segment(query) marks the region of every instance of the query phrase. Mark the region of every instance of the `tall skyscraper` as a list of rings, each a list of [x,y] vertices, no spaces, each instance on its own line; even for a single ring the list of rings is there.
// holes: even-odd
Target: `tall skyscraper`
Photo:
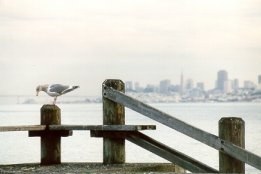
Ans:
[[[219,91],[225,92],[225,84],[227,80],[228,82],[228,75],[227,71],[223,70],[219,70],[221,71],[218,71],[217,76],[216,89],[221,90]]]

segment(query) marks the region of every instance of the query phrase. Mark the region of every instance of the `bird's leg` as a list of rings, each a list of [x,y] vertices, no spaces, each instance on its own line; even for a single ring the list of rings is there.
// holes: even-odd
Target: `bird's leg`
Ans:
[[[57,96],[55,96],[54,99],[53,104],[55,105],[56,104]]]

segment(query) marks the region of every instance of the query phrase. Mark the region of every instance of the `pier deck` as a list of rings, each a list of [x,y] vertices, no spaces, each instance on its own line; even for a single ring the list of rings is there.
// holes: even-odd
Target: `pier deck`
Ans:
[[[0,173],[21,173],[32,174],[36,173],[41,174],[51,174],[49,173],[55,174],[68,173],[72,174],[77,173],[174,173],[174,171],[179,171],[179,173],[183,173],[185,171],[172,163],[130,163],[109,165],[105,165],[101,163],[61,163],[63,164],[45,166],[38,164],[20,164],[4,165],[0,165]]]

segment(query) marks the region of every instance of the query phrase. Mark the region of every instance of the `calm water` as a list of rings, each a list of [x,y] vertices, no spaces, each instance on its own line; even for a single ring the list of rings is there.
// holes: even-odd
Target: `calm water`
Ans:
[[[217,135],[218,131],[218,122],[221,117],[242,117],[246,124],[246,149],[261,156],[261,150],[260,146],[261,140],[261,103],[210,103],[212,104],[200,103],[185,104],[150,104],[161,110],[193,125],[199,128]],[[164,143],[217,169],[218,169],[218,152],[215,150],[199,142],[185,136],[146,117],[126,108],[126,124],[156,124],[158,129],[143,132]],[[0,142],[1,146],[0,151],[0,164],[27,163],[36,162],[40,162],[40,138],[36,137],[28,137],[28,132],[0,132]],[[98,138],[90,138],[90,131],[74,131],[71,137],[62,138],[62,162],[102,162],[102,139]],[[62,111],[62,124],[80,124],[93,125],[102,124],[102,104],[75,104],[73,105],[59,105]],[[0,125],[27,125],[40,123],[40,105],[0,105]],[[127,141],[126,144],[126,158],[127,162],[166,162],[165,160]],[[255,173],[259,171],[247,165],[246,168],[248,173]]]

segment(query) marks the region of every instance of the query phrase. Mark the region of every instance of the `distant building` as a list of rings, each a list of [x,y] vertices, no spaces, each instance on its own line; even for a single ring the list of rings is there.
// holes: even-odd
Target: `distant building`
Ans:
[[[244,81],[244,88],[247,89],[254,89],[255,88],[255,84],[251,81],[248,80]]]
[[[170,85],[169,90],[171,92],[176,93],[180,93],[180,86],[178,85]]]
[[[131,81],[126,81],[125,83],[125,87],[126,91],[133,91],[134,90],[133,87],[133,82]]]
[[[160,80],[159,92],[165,94],[167,94],[169,92],[169,88],[171,84],[171,81],[169,80],[162,80],[161,82]]]
[[[153,93],[157,91],[157,87],[153,85],[148,84],[145,88],[144,91],[146,93]]]
[[[204,83],[202,82],[198,82],[196,85],[196,86],[199,90],[204,91],[205,90]]]
[[[232,83],[232,88],[235,92],[236,91],[239,89],[239,80],[238,79],[234,79]]]
[[[184,81],[183,72],[181,73],[180,82],[179,90],[181,97],[183,95],[184,91]]]
[[[135,85],[135,89],[133,89],[137,92],[141,92],[143,90],[140,86],[139,82],[135,82],[134,87]]]
[[[222,91],[220,92],[225,92],[225,82],[228,81],[228,75],[227,71],[223,70],[219,70],[221,71],[218,71],[217,75],[216,88],[216,89]]]
[[[258,89],[261,89],[261,75],[258,75]]]
[[[186,90],[190,90],[194,88],[194,83],[192,79],[188,79],[186,82]]]
[[[228,80],[224,82],[224,87],[223,92],[226,93],[231,93],[233,88],[232,87],[233,82],[230,80]]]

